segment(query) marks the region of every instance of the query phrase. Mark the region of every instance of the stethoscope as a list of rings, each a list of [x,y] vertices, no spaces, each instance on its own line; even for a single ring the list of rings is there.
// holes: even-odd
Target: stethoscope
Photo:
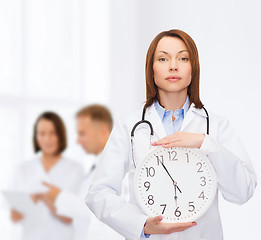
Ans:
[[[145,121],[145,117],[146,109],[144,105],[142,115],[142,119],[135,124],[132,129],[131,134],[131,138],[132,154],[132,158],[134,167],[136,168],[136,166],[134,158],[134,133],[136,129],[139,125],[144,123],[149,125],[150,129],[150,143],[152,138],[154,134],[154,132],[153,127],[150,121],[146,120]],[[204,106],[203,109],[204,110],[206,114],[207,128],[206,132],[209,136],[209,115],[207,110],[206,110]]]

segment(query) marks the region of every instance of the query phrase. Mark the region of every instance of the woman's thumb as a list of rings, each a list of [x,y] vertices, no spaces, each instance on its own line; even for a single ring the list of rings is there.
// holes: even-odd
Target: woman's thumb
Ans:
[[[160,223],[162,220],[163,218],[160,214],[158,217],[157,215],[154,219],[155,223]]]

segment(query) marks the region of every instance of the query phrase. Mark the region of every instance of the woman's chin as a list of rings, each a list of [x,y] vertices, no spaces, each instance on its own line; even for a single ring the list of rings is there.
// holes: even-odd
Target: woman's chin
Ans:
[[[57,150],[49,149],[45,149],[47,150],[42,150],[43,154],[46,155],[53,156],[57,155]]]

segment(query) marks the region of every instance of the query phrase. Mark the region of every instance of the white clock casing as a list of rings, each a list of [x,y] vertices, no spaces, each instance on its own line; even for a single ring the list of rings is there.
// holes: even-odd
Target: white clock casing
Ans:
[[[172,148],[164,148],[160,146],[151,151],[145,159],[140,163],[135,172],[134,177],[134,190],[137,202],[145,214],[151,217],[161,215],[163,216],[163,222],[191,222],[196,220],[205,214],[211,205],[215,197],[217,190],[216,174],[211,162],[207,157],[201,153],[199,149],[174,147]]]

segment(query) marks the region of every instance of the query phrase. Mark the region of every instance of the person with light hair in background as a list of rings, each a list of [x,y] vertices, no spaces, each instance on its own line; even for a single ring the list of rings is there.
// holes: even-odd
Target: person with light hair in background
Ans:
[[[113,120],[110,111],[105,106],[97,104],[87,106],[78,111],[76,115],[78,142],[88,154],[94,154],[96,158],[88,173],[86,174],[84,179],[77,194],[72,193],[68,191],[64,191],[57,186],[45,183],[45,185],[49,187],[49,191],[40,197],[50,204],[50,202],[59,214],[60,214],[74,219],[75,231],[73,239],[76,240],[85,240],[87,239],[102,240],[106,239],[111,240],[121,240],[124,238],[97,219],[95,215],[87,208],[84,202],[84,198],[88,190],[96,170],[96,167],[99,163],[100,157],[112,130]]]
[[[14,190],[28,193],[36,204],[37,202],[37,217],[32,217],[13,209],[11,211],[11,220],[15,223],[21,224],[23,232],[21,236],[23,240],[72,240],[73,231],[72,218],[64,216],[58,213],[55,208],[38,198],[39,193],[46,191],[46,187],[43,186],[43,182],[56,185],[61,189],[71,192],[78,188],[83,176],[83,170],[81,165],[74,161],[68,159],[63,156],[62,153],[66,148],[67,144],[66,131],[65,126],[60,116],[53,112],[43,112],[37,119],[34,126],[33,137],[34,152],[39,153],[33,160],[21,164],[17,169],[14,182]]]

